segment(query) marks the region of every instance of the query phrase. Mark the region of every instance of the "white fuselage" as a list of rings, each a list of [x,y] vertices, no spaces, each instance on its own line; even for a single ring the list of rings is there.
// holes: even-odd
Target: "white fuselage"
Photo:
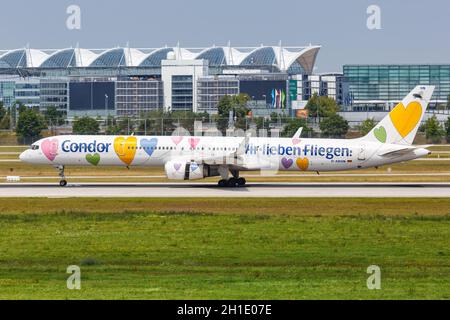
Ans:
[[[21,154],[20,159],[25,162],[36,164],[60,166],[165,166],[169,161],[192,162],[214,166],[224,166],[242,171],[270,169],[284,171],[338,171],[380,166],[386,164],[410,160],[428,155],[428,150],[420,148],[406,154],[390,157],[380,156],[385,150],[394,150],[400,146],[366,141],[360,139],[338,139],[250,138],[244,143],[245,137],[204,137],[144,136],[90,136],[68,135],[42,139],[33,144],[30,149]]]

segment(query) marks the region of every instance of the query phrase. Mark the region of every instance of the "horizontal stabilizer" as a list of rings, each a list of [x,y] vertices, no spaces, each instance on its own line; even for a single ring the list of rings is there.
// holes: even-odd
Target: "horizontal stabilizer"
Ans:
[[[422,146],[414,146],[408,147],[404,146],[406,147],[394,148],[386,149],[384,150],[380,153],[377,155],[384,157],[394,157],[406,155],[406,154],[414,152],[414,150],[420,149],[424,149],[423,148]]]

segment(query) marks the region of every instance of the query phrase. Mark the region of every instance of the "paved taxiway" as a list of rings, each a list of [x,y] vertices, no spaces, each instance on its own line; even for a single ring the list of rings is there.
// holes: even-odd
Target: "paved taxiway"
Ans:
[[[450,197],[450,183],[251,183],[242,188],[220,188],[210,183],[197,183],[193,184],[179,183],[93,183],[71,184],[67,187],[62,188],[53,183],[44,184],[40,183],[8,183],[0,184],[0,197],[45,197],[54,198],[77,197],[199,197]]]

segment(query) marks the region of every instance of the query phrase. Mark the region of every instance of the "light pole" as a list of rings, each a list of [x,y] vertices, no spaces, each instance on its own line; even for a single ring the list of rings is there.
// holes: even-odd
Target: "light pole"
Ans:
[[[105,96],[105,115],[109,114],[108,113],[108,101],[109,97],[106,93]]]
[[[106,93],[105,96],[105,110],[106,128],[108,125],[108,99],[109,97]]]

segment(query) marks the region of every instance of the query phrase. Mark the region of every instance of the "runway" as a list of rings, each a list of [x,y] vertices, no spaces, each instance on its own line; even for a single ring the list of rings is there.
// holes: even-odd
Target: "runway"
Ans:
[[[74,183],[62,188],[53,183],[6,183],[0,185],[0,197],[43,197],[50,198],[91,197],[101,198],[114,197],[169,197],[173,198],[188,197],[260,197],[269,198],[292,197],[363,197],[367,198],[380,197],[450,197],[450,183],[251,183],[241,188],[219,188],[216,184],[206,183],[197,183],[193,184],[185,183],[84,183],[80,184]]]

